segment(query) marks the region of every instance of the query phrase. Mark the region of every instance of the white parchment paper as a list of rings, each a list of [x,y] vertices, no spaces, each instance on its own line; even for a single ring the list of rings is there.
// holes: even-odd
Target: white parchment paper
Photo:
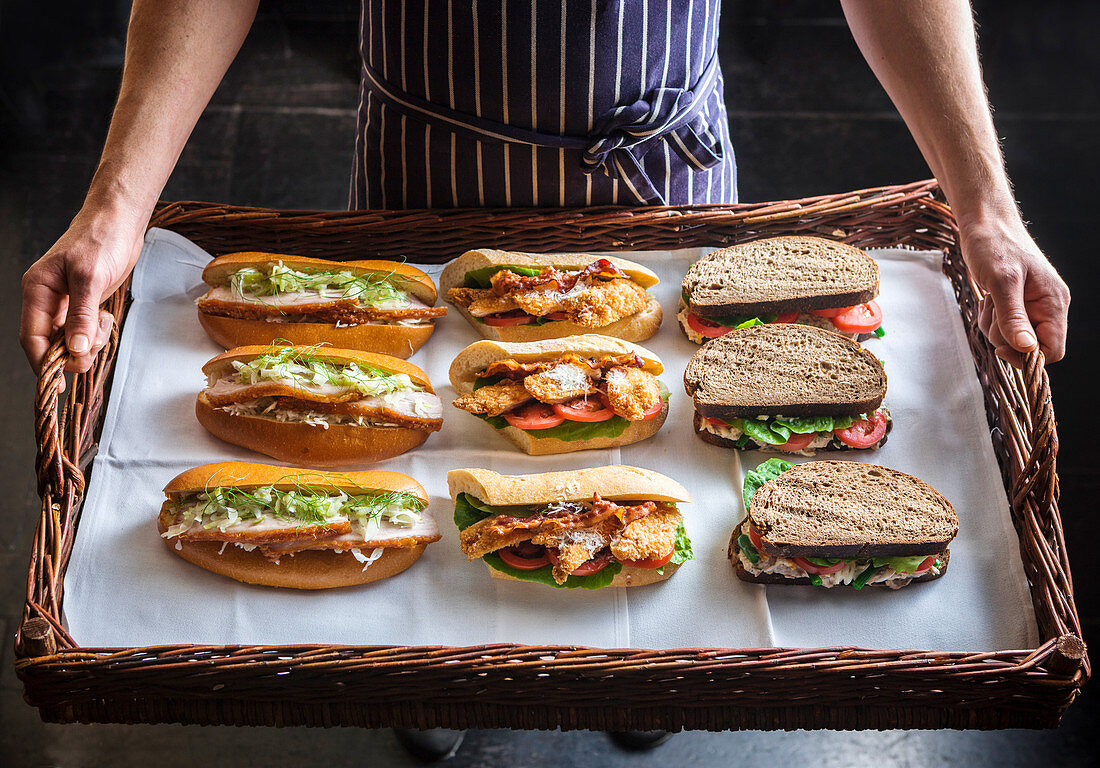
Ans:
[[[152,229],[134,275],[132,305],[125,327],[102,436],[66,580],[65,615],[74,639],[87,646],[140,646],[160,644],[310,643],[463,645],[502,642],[652,648],[858,645],[863,647],[985,651],[1035,647],[1038,631],[983,412],[981,394],[949,283],[939,270],[939,254],[887,249],[873,252],[881,268],[886,337],[867,343],[885,363],[889,379],[888,403],[896,423],[886,447],[870,455],[845,453],[828,456],[887,465],[921,477],[944,493],[959,511],[960,527],[947,574],[938,581],[894,591],[748,585],[737,579],[725,554],[730,535],[745,515],[739,493],[744,472],[767,457],[705,445],[692,432],[690,401],[682,390],[682,372],[696,346],[685,340],[674,320],[681,276],[702,250],[626,255],[656,270],[662,281],[654,290],[666,314],[657,336],[644,343],[663,360],[672,397],[669,419],[656,437],[624,448],[541,457],[524,456],[477,418],[446,405],[444,429],[414,451],[376,466],[414,475],[428,490],[443,535],[411,569],[396,577],[358,587],[312,593],[247,586],[202,570],[175,556],[158,536],[155,523],[165,483],[184,469],[210,461],[274,461],[211,437],[193,417],[195,395],[204,382],[200,366],[221,349],[199,328],[193,300],[204,291],[199,273],[210,256],[177,234]],[[491,579],[480,563],[468,563],[459,551],[445,477],[451,467],[482,466],[506,473],[543,472],[613,463],[634,464],[668,474],[690,490],[695,503],[683,506],[696,557],[667,582],[636,589],[569,590]],[[455,314],[439,321],[433,339],[411,359],[427,371],[446,404],[455,396],[445,374],[455,353],[479,337],[463,318]]]

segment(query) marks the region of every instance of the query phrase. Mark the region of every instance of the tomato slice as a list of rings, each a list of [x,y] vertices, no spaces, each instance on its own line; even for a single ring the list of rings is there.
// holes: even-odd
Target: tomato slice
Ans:
[[[915,574],[920,574],[930,569],[934,563],[938,556],[936,555],[931,555],[921,562],[915,570],[910,573]]]
[[[663,398],[659,397],[655,404],[643,414],[642,420],[648,420],[655,417],[660,414],[663,408],[664,404]]]
[[[819,317],[834,318],[852,309],[857,305],[851,306],[810,310],[810,313]]]
[[[512,567],[521,570],[535,570],[551,563],[544,547],[530,544],[530,542],[524,542],[520,544],[498,550],[497,553],[503,562]]]
[[[846,445],[858,449],[865,449],[874,445],[885,435],[887,427],[887,418],[881,411],[876,411],[867,419],[862,419],[855,422],[848,428],[835,430],[834,434]]]
[[[569,573],[570,575],[577,576],[585,576],[594,574],[602,570],[610,564],[614,559],[609,549],[605,549],[600,552],[592,559],[582,564]],[[546,551],[549,561],[556,566],[559,562],[558,550],[547,546]]]
[[[521,310],[514,310],[508,312],[493,314],[482,317],[481,320],[487,325],[495,327],[499,327],[525,325],[535,321],[534,317]]]
[[[688,312],[686,317],[688,326],[695,332],[707,338],[713,338],[724,335],[734,328],[712,323],[699,317],[692,312]]]
[[[801,568],[809,573],[819,575],[826,575],[834,573],[842,569],[845,565],[844,561],[839,562],[831,566],[823,566],[817,565],[804,558],[798,557],[792,557],[791,560]]]
[[[785,451],[799,451],[805,449],[817,436],[815,432],[810,432],[805,434],[793,433],[788,441],[781,445],[773,446],[778,449]]]
[[[611,418],[616,414],[597,396],[582,397],[567,403],[552,404],[553,411],[567,420],[583,422],[602,422]]]
[[[785,324],[794,323],[797,319],[800,313],[798,312],[788,312],[784,313],[779,313],[776,318],[775,323],[781,323]]]
[[[763,554],[763,542],[760,536],[750,524],[748,534],[751,542],[754,547],[759,553]]]
[[[630,561],[624,561],[622,564],[638,568],[653,569],[659,568],[667,564],[671,559],[675,551],[675,547],[664,556]]]
[[[715,417],[703,417],[704,421],[709,424],[713,426],[720,427],[728,426],[725,420]]]
[[[846,333],[871,333],[881,326],[882,320],[882,311],[874,300],[850,308],[846,311],[832,318],[832,322],[837,329]]]
[[[552,428],[564,422],[564,417],[555,412],[554,407],[537,401],[533,401],[524,405],[513,411],[504,414],[504,418],[511,426],[527,430],[535,430]]]

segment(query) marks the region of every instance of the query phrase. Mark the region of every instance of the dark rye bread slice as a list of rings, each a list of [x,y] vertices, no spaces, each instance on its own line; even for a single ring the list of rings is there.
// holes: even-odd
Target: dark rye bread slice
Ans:
[[[879,269],[874,260],[858,248],[832,240],[802,235],[759,240],[714,251],[691,266],[682,282],[682,289],[695,313],[703,317],[742,316],[851,306],[872,300],[879,292]]]
[[[843,335],[814,327],[794,324],[766,324],[732,331],[705,344],[693,356],[686,367],[684,377],[685,391],[694,399],[696,411],[704,416],[726,418],[766,415],[803,416],[855,416],[873,411],[881,405],[887,390],[887,374],[874,354]]]
[[[695,412],[693,419],[693,425],[696,433],[704,442],[724,448],[737,449],[737,442],[701,428],[703,416]],[[884,446],[887,442],[889,434],[892,430],[893,424],[892,418],[887,415],[887,423],[886,432],[879,441],[868,449],[857,449],[847,445],[836,446],[831,443],[821,448],[813,449],[817,451],[875,450]],[[743,450],[761,450],[760,446],[750,439]],[[785,453],[776,449],[776,453]]]
[[[783,557],[857,557],[931,555],[943,552],[959,530],[956,511],[945,497],[926,483],[908,474],[875,465],[843,461],[816,461],[798,465],[766,483],[753,494],[747,518],[762,540],[765,553]]]
[[[790,577],[775,573],[753,574],[745,569],[737,554],[738,548],[735,536],[731,541],[728,552],[737,576],[742,580],[750,583],[796,585],[812,585],[813,583],[809,577]],[[945,550],[941,556],[943,564],[938,573],[929,572],[910,580],[909,584],[931,581],[939,578],[946,572],[950,559],[950,550]],[[872,587],[887,587],[884,581],[866,585]]]

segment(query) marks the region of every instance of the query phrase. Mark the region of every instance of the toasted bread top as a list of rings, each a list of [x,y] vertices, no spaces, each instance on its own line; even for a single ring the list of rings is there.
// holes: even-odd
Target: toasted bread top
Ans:
[[[708,342],[693,355],[685,370],[684,380],[686,393],[694,398],[696,409],[702,416],[728,418],[767,415],[804,416],[854,416],[873,411],[881,405],[887,390],[887,377],[882,365],[872,353],[844,335],[810,326],[794,324],[766,324],[735,330]]]
[[[415,496],[427,504],[428,496],[422,485],[410,476],[397,472],[377,470],[340,472],[296,468],[246,462],[223,462],[203,465],[186,470],[171,480],[163,491],[170,496],[205,490],[217,487],[229,487],[243,489],[271,486],[284,490],[294,490],[302,487],[327,488],[352,494],[368,491],[398,492]]]
[[[455,469],[448,472],[449,495],[455,500],[460,493],[466,493],[491,505],[503,506],[551,503],[558,501],[578,501],[590,499],[596,493],[608,500],[631,500],[638,499],[672,502],[690,502],[690,496],[680,484],[670,478],[647,469],[628,466],[604,466],[565,472],[554,472],[526,475],[503,475],[491,470],[480,468]]]
[[[956,511],[945,497],[925,482],[899,471],[875,465],[842,461],[815,461],[798,465],[767,482],[753,494],[747,517],[763,541],[765,551],[780,556],[809,556],[842,557],[940,554],[959,531]]]
[[[758,240],[714,251],[691,266],[683,279],[682,288],[694,312],[703,317],[752,315],[850,306],[869,301],[877,295],[879,288],[879,269],[874,260],[857,248],[836,241],[806,236],[789,236]]]

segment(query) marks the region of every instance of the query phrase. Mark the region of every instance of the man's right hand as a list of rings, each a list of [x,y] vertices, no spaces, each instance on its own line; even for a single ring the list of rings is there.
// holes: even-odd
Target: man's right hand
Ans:
[[[32,265],[23,276],[20,340],[31,366],[39,373],[54,331],[63,327],[70,357],[65,370],[77,372],[87,371],[99,351],[109,339],[113,320],[111,314],[100,311],[100,304],[123,283],[139,256],[144,236],[144,226],[131,218],[84,209],[76,216],[68,229],[49,251]]]

